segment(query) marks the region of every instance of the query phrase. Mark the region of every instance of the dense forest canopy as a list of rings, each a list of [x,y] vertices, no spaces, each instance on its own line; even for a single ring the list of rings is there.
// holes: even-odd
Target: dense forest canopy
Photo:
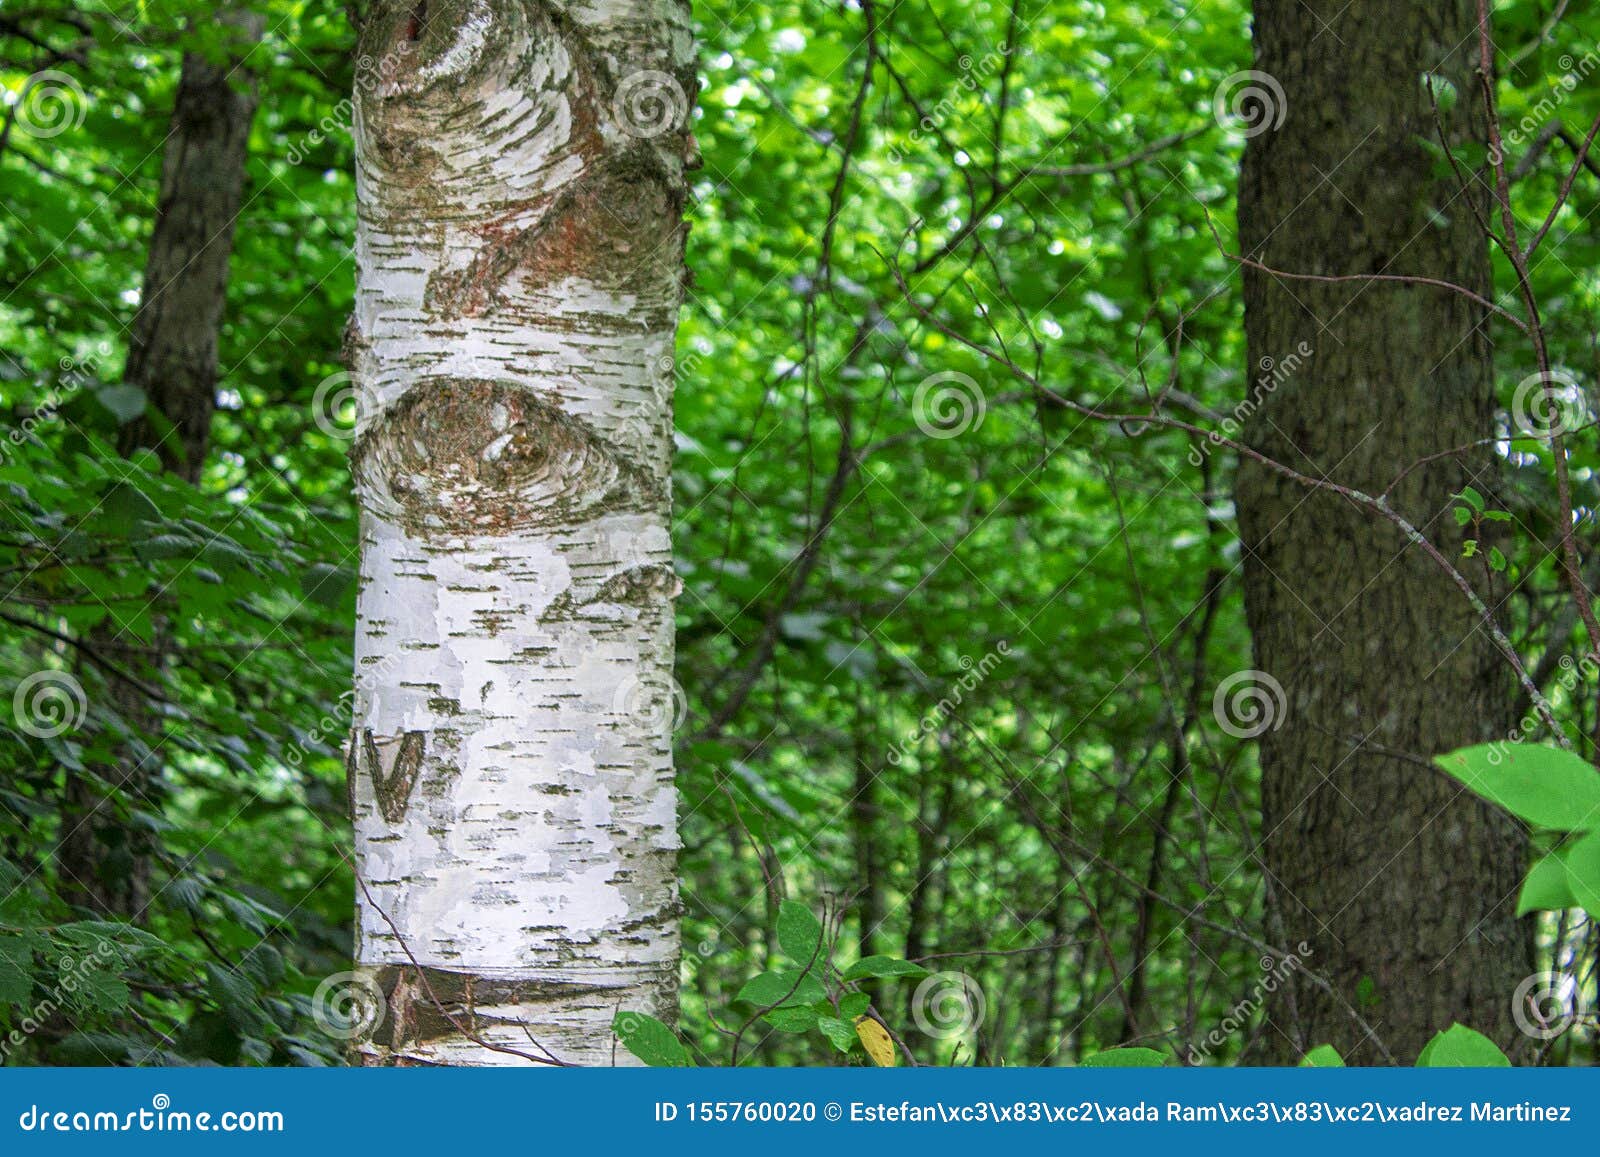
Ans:
[[[1452,0],[1407,24],[1376,5],[1078,0],[744,3],[695,3],[693,83],[664,72],[629,113],[694,137],[683,164],[686,268],[676,343],[652,363],[672,410],[671,523],[677,653],[671,687],[609,705],[671,735],[677,777],[682,958],[675,1039],[633,1049],[708,1064],[885,1063],[868,1011],[903,1062],[1065,1066],[1121,1045],[1187,1064],[1290,1063],[1320,1044],[1367,1063],[1413,1063],[1421,1043],[1459,1019],[1520,1063],[1593,1063],[1600,898],[1600,851],[1558,801],[1583,799],[1600,735],[1595,626],[1600,163],[1589,152],[1600,104],[1600,12],[1560,0],[1498,2],[1484,50],[1478,5]],[[0,650],[10,714],[0,713],[0,1020],[7,1064],[339,1065],[371,1016],[369,983],[352,973],[356,877],[346,765],[393,777],[409,757],[351,747],[353,646],[364,537],[350,465],[364,395],[352,373],[359,252],[357,143],[397,84],[371,22],[421,44],[474,3],[367,4],[0,1]],[[1460,993],[1408,1013],[1416,983],[1448,954]],[[1547,811],[1495,776],[1507,759],[1559,799]],[[579,3],[493,0],[561,29]],[[1431,761],[1455,748],[1500,743],[1498,752],[1449,775]]]

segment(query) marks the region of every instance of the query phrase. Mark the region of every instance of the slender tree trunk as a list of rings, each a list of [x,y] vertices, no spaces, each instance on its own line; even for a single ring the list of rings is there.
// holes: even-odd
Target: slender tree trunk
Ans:
[[[549,1053],[569,1064],[627,1063],[608,1027],[619,1008],[674,1018],[679,947],[672,734],[682,696],[672,679],[674,578],[669,537],[672,351],[683,280],[685,169],[694,159],[688,120],[694,87],[690,13],[682,0],[625,0],[597,7],[528,0],[377,1],[364,21],[360,49],[375,71],[356,91],[359,286],[349,349],[360,401],[352,463],[362,512],[354,719],[349,759],[359,878],[359,969],[384,992],[385,1018],[357,1047],[364,1064],[514,1064]]]
[[[856,767],[851,801],[852,831],[856,863],[858,948],[862,956],[879,954],[879,941],[884,934],[881,926],[887,916],[883,883],[883,859],[878,843],[877,827],[879,808],[876,789],[877,776],[872,767],[873,754],[867,738],[873,734],[868,728],[864,702],[858,695],[853,752]]]
[[[1432,1034],[1460,1020],[1510,1045],[1512,989],[1529,968],[1527,939],[1512,910],[1525,852],[1514,825],[1425,766],[1427,758],[1457,746],[1504,737],[1511,725],[1510,678],[1468,605],[1436,567],[1381,520],[1244,460],[1236,483],[1249,615],[1260,685],[1275,679],[1285,694],[1261,740],[1265,858],[1285,940],[1312,948],[1308,961],[1366,1016],[1398,1062],[1410,1064]],[[1281,99],[1258,77],[1271,108],[1257,104],[1242,171],[1238,218],[1245,255],[1275,269],[1320,275],[1421,274],[1490,294],[1488,245],[1473,215],[1486,209],[1482,186],[1463,192],[1424,145],[1437,136],[1425,78],[1436,77],[1447,134],[1460,143],[1486,140],[1472,0],[1401,0],[1382,6],[1255,0],[1256,68],[1281,86]],[[1299,470],[1378,494],[1410,464],[1493,435],[1495,399],[1485,312],[1458,293],[1416,285],[1287,280],[1248,267],[1244,273],[1251,404],[1247,436],[1254,448]],[[1495,458],[1481,447],[1413,469],[1389,499],[1452,559],[1462,559],[1462,535],[1450,517],[1451,495],[1465,485],[1495,491]],[[1280,1061],[1327,1041],[1359,1063],[1380,1061],[1342,1004],[1303,982],[1292,990],[1298,1024],[1280,995],[1268,1033]],[[1462,561],[1486,593],[1490,572]]]
[[[167,468],[197,483],[208,446],[218,369],[218,348],[236,219],[240,213],[249,133],[257,101],[253,82],[242,64],[263,33],[263,18],[252,13],[228,12],[218,20],[235,34],[229,55],[215,60],[193,53],[185,54],[164,153],[158,205],[123,380],[142,391],[158,420],[141,417],[121,427],[120,446],[125,454],[154,445]],[[97,767],[98,780],[76,774],[68,778],[58,857],[62,890],[69,899],[108,915],[141,917],[149,892],[152,844],[147,826],[127,820],[128,809],[153,808],[160,757],[150,745],[136,738],[125,744],[118,765]],[[114,678],[108,689],[122,717],[151,734],[159,725],[141,690]],[[127,642],[110,622],[96,629],[94,643],[104,652]]]

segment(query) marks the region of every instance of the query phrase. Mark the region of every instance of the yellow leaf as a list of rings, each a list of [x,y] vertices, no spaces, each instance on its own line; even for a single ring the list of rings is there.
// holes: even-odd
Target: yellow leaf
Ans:
[[[896,1067],[898,1060],[897,1052],[891,1037],[883,1025],[868,1015],[861,1015],[856,1018],[854,1023],[858,1037],[872,1062],[878,1067]]]

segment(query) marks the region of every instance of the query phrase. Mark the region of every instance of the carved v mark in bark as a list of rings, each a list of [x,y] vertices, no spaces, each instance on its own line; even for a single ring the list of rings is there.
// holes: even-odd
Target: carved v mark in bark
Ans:
[[[403,819],[421,766],[426,732],[413,730],[391,737],[376,737],[371,729],[362,729],[358,734],[353,732],[346,766],[352,816],[354,811],[356,777],[363,770],[371,777],[379,810],[388,823],[398,823]]]

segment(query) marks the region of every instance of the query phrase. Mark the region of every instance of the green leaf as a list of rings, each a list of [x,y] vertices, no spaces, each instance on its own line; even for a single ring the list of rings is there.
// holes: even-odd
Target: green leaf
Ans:
[[[1573,900],[1595,918],[1600,920],[1600,830],[1587,835],[1565,850],[1563,857],[1567,881]]]
[[[1328,1068],[1345,1067],[1345,1063],[1339,1052],[1331,1045],[1323,1044],[1308,1051],[1299,1063],[1299,1067]]]
[[[816,1004],[826,998],[825,990],[815,976],[797,969],[787,969],[761,973],[747,982],[737,995],[736,1000],[762,1007],[790,1007]]]
[[[1452,509],[1453,516],[1458,526],[1465,526],[1472,520],[1472,513],[1467,507],[1461,506],[1457,506]]]
[[[27,1003],[32,993],[34,973],[34,951],[36,938],[30,934],[16,935],[0,935],[0,1003],[21,1006]]]
[[[136,521],[157,522],[161,519],[160,510],[139,488],[129,483],[118,483],[107,492],[100,505],[100,512],[130,530]]]
[[[1433,106],[1436,106],[1441,114],[1447,114],[1456,106],[1458,94],[1454,83],[1447,78],[1434,73],[1422,73],[1423,88]]]
[[[927,970],[912,962],[883,955],[876,955],[863,958],[850,966],[843,974],[843,980],[850,981],[872,978],[909,977],[922,977],[928,975]]]
[[[623,1045],[637,1058],[650,1067],[693,1067],[690,1053],[670,1027],[645,1013],[619,1011],[614,1018],[612,1028]]]
[[[1106,1050],[1084,1059],[1080,1063],[1080,1067],[1165,1067],[1167,1059],[1164,1054],[1147,1048],[1137,1047],[1125,1047]]]
[[[1496,547],[1491,547],[1489,553],[1489,564],[1492,571],[1501,572],[1505,571],[1507,565],[1507,561],[1503,553]]]
[[[1523,883],[1518,899],[1516,914],[1521,916],[1533,911],[1556,911],[1580,905],[1573,893],[1568,877],[1564,850],[1545,855],[1533,865]]]
[[[1484,508],[1484,501],[1480,493],[1471,486],[1466,486],[1460,493],[1454,496],[1468,503],[1474,511],[1481,512]]]
[[[205,966],[208,993],[216,1002],[229,1024],[242,1034],[254,1031],[263,1025],[264,1016],[254,984],[237,970],[207,962]]]
[[[774,1026],[778,1031],[794,1033],[803,1033],[811,1031],[818,1023],[819,1015],[816,1009],[810,1006],[782,1007],[769,1010],[764,1015],[764,1019]]]
[[[89,969],[75,975],[75,991],[70,995],[76,1005],[100,1013],[115,1013],[127,1007],[132,999],[130,989],[118,975],[102,970]]]
[[[334,608],[340,607],[355,586],[355,576],[351,571],[324,563],[315,563],[302,574],[300,582],[302,594],[316,605]]]
[[[839,1001],[839,1013],[842,1018],[853,1023],[856,1018],[866,1013],[871,1004],[871,999],[869,995],[861,992],[845,994]]]
[[[1586,831],[1600,825],[1600,773],[1580,757],[1556,748],[1531,744],[1499,743],[1470,747],[1436,757],[1436,764],[1470,790],[1539,828],[1562,831]]]
[[[1489,1038],[1474,1030],[1458,1023],[1438,1034],[1424,1046],[1416,1062],[1417,1067],[1441,1068],[1446,1067],[1510,1067],[1510,1062],[1496,1045]]]
[[[857,1042],[857,1036],[853,1021],[828,1016],[818,1017],[817,1026],[840,1053],[848,1053]]]
[[[780,906],[777,924],[778,941],[786,954],[802,967],[807,967],[820,958],[823,927],[809,907],[798,902],[786,900]]]

